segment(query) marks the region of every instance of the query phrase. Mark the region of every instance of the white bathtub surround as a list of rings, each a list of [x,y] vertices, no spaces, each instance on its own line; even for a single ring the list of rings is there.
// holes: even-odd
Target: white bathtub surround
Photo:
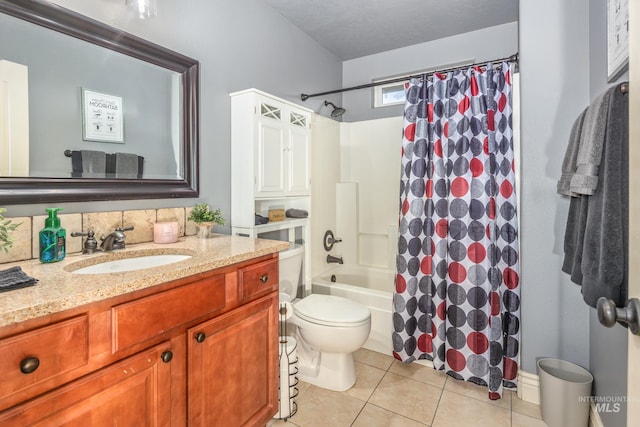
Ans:
[[[358,262],[358,184],[356,183],[342,182],[336,184],[336,204],[337,208],[336,215],[336,233],[343,241],[333,249],[332,256],[339,251],[343,258],[344,262],[353,264]]]

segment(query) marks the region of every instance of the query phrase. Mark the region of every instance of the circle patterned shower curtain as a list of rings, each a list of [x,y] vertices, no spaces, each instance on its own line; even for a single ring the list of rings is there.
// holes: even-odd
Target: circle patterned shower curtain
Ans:
[[[412,80],[407,84],[404,120],[397,271],[393,304],[393,339],[394,357],[407,363],[420,359],[432,360],[436,368],[455,378],[488,386],[490,400],[501,398],[503,387],[516,387],[520,324],[519,264],[511,100],[511,64],[504,63],[497,67],[478,67]]]

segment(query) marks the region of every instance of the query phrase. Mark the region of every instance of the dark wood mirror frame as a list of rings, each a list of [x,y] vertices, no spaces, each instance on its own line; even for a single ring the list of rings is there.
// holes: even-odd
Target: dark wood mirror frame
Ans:
[[[195,60],[57,5],[40,0],[0,0],[0,13],[7,14],[88,42],[162,67],[180,74],[182,83],[182,153],[184,179],[98,179],[58,178],[26,178],[0,177],[0,205],[62,202],[199,197],[199,63]]]

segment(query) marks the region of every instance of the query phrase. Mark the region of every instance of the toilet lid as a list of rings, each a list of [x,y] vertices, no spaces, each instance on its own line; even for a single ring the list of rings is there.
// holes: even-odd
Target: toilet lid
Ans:
[[[360,323],[369,319],[371,315],[369,309],[363,305],[345,298],[329,295],[312,294],[304,298],[295,304],[294,308],[296,315],[312,323],[317,323],[337,325],[346,324],[346,325]]]

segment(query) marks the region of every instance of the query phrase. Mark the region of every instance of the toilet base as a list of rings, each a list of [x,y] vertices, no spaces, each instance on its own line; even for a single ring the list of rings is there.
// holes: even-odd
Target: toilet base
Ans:
[[[314,385],[318,387],[335,391],[344,391],[350,389],[355,383],[356,379],[355,364],[352,353],[339,353],[321,352],[319,356],[319,367],[299,365],[298,380]],[[300,362],[304,362],[304,357],[301,357]],[[317,367],[317,375],[312,375],[316,370]]]

